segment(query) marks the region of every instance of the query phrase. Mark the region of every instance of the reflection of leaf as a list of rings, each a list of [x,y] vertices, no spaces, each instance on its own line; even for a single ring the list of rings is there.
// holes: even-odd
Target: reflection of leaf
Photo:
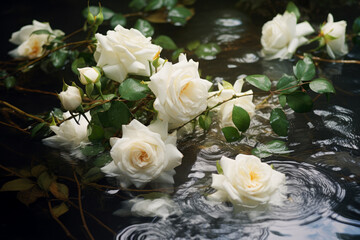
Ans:
[[[285,142],[278,140],[274,140],[265,144],[261,144],[257,147],[252,149],[252,154],[260,158],[264,158],[270,156],[274,154],[286,154],[291,152],[293,151],[289,150],[288,149]]]
[[[32,168],[31,171],[32,176],[36,177],[37,178],[39,177],[41,173],[47,170],[47,167],[43,165],[39,164],[41,165],[38,165]]]
[[[213,57],[220,53],[221,49],[216,43],[209,43],[205,44],[202,44],[196,48],[195,53],[199,58],[208,59],[213,59],[210,57]]]
[[[56,177],[55,177],[51,175],[47,172],[46,171],[42,173],[41,173],[39,177],[38,178],[38,182],[37,180],[39,187],[40,185],[40,188],[46,191],[48,191],[50,186],[53,181],[55,181]]]
[[[21,178],[13,180],[5,183],[0,190],[1,191],[20,191],[27,190],[35,186],[35,183],[31,180],[27,178]]]
[[[210,128],[211,122],[211,117],[208,115],[201,115],[199,118],[199,123],[200,127],[204,129],[204,130],[208,130]]]
[[[176,25],[185,25],[187,21],[188,20],[195,14],[188,9],[184,7],[176,7],[172,9],[171,9],[168,14],[168,17],[173,24]]]
[[[64,203],[60,203],[62,204],[56,206],[52,208],[52,212],[54,216],[59,217],[64,214],[69,210],[68,206]]]
[[[303,92],[295,92],[286,96],[288,105],[292,109],[296,112],[301,113],[308,112],[312,109],[313,105],[313,104],[312,100],[310,96]]]
[[[41,190],[38,186],[35,186],[30,189],[22,191],[19,191],[17,194],[17,199],[24,204],[28,206],[32,203],[33,203],[39,198],[44,197],[46,196],[45,192]]]
[[[52,182],[52,183],[49,188],[50,191],[57,199],[64,200],[64,201],[68,199],[69,194],[69,190],[67,186],[63,184],[55,182]]]

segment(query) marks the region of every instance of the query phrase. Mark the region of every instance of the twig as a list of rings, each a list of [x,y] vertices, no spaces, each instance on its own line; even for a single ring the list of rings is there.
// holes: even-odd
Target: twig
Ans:
[[[28,117],[36,120],[43,123],[43,122],[47,122],[42,119],[33,115],[27,113],[16,107],[5,101],[0,100],[0,104],[6,105],[7,106],[19,113],[24,115]]]
[[[35,89],[29,89],[18,86],[15,86],[14,89],[20,91],[30,92],[43,94],[48,95],[52,95],[57,97],[59,95],[53,92],[49,92]]]
[[[68,237],[72,239],[76,239],[70,232],[64,224],[60,221],[58,217],[56,217],[53,211],[53,209],[51,205],[50,201],[48,201],[49,210],[52,217],[60,226],[64,231]]]
[[[13,125],[0,121],[0,124],[5,125],[5,126],[13,128],[18,130],[26,134],[31,134],[29,132],[17,126]]]
[[[87,233],[91,240],[94,240],[94,238],[90,231],[89,230],[85,219],[82,205],[81,196],[81,187],[76,174],[75,171],[73,173],[75,181],[76,181],[78,192],[78,197],[79,209],[81,217],[83,224],[84,227]]]
[[[84,212],[92,218],[103,227],[113,234],[115,235],[117,233],[111,229],[111,228],[106,225],[100,220],[92,214],[91,213],[86,211],[85,209]],[[78,206],[74,203],[70,201],[67,202],[72,205],[74,207],[78,209],[79,209],[79,206]]]
[[[0,164],[0,168],[1,168],[6,171],[18,177],[22,178],[25,177],[8,168]]]
[[[339,60],[333,59],[326,59],[318,57],[312,56],[312,60],[317,61],[326,62],[337,63],[354,64],[360,64],[360,61],[358,60],[345,60],[337,59]],[[304,59],[304,56],[296,54],[296,56],[300,58],[300,59]]]

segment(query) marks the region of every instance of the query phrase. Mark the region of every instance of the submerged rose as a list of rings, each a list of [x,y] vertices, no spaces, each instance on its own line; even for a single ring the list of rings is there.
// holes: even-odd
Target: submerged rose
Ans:
[[[42,56],[44,52],[43,46],[47,44],[56,37],[65,34],[59,30],[52,30],[49,23],[43,23],[33,20],[33,25],[27,25],[23,27],[18,31],[13,33],[11,38],[9,41],[14,44],[19,45],[17,48],[8,53],[13,57],[26,57],[31,59]],[[40,30],[44,30],[49,33],[36,34],[32,34],[33,32]]]
[[[253,93],[251,89],[245,92],[241,92],[244,81],[243,79],[239,79],[235,82],[233,87],[231,86],[225,89],[219,82],[218,86],[219,90],[218,91],[210,92],[208,102],[209,107],[212,107],[219,103],[220,103],[232,98],[233,96],[237,96],[236,98],[226,102],[220,105],[219,107],[215,108],[219,113],[221,127],[235,126],[232,120],[232,113],[234,105],[241,107],[248,112],[249,116],[252,117],[255,113],[255,105],[253,102]]]
[[[220,161],[220,164],[223,170],[223,174],[212,174],[213,181],[211,186],[218,191],[210,195],[209,194],[209,199],[217,201],[229,201],[235,205],[250,207],[255,207],[261,204],[267,203],[272,200],[280,186],[284,185],[285,179],[285,175],[272,169],[269,165],[260,161],[260,159],[254,156],[239,154],[234,160],[223,156]]]
[[[161,51],[161,47],[151,43],[151,37],[145,37],[141,32],[136,29],[125,29],[120,25],[116,26],[114,31],[112,30],[108,31],[106,36],[99,33],[95,34],[95,36],[98,42],[94,57],[98,66],[102,68],[106,76],[111,79],[121,83],[126,78],[127,74],[132,74],[144,76],[150,76],[150,70],[149,61],[152,62],[154,57]]]
[[[264,58],[268,60],[275,59],[290,59],[295,52],[297,48],[304,44],[308,41],[304,36],[308,35],[314,32],[314,30],[308,22],[304,22],[297,24],[297,20],[295,14],[287,12],[286,11],[283,15],[279,14],[270,21],[264,24],[262,28],[262,34],[261,41],[262,47],[261,54]]]
[[[334,22],[333,16],[329,12],[327,20],[327,23],[321,27],[321,36],[323,36],[323,44],[326,44],[326,49],[329,56],[334,59],[337,57],[340,57],[347,54],[348,53],[348,49],[347,45],[345,41],[346,25],[347,25],[346,21],[342,20],[343,21]]]
[[[65,121],[58,126],[50,126],[50,128],[56,135],[43,139],[43,142],[47,145],[57,148],[62,147],[69,147],[76,148],[88,143],[89,143],[88,136],[87,125],[88,127],[88,121],[82,116],[76,117],[77,123],[74,118]],[[62,114],[64,119],[71,117],[70,112],[66,112]],[[91,116],[89,112],[85,113],[86,117],[90,122]]]
[[[174,183],[173,176],[175,173],[174,168],[180,165],[183,156],[176,147],[176,135],[168,135],[167,128],[167,123],[158,120],[147,127],[142,124],[134,118],[129,125],[123,125],[122,130],[123,135],[122,138],[111,138],[110,142],[112,146],[110,153],[113,161],[101,169],[102,171],[112,176],[117,176],[122,187],[127,187],[132,184],[139,188],[143,187],[149,182],[153,181],[167,183],[171,184]]]
[[[169,122],[169,128],[172,129],[177,127],[189,121],[205,110],[207,106],[208,91],[212,84],[211,82],[200,78],[198,71],[198,63],[191,60],[187,61],[185,54],[180,54],[178,63],[174,64],[167,62],[164,65],[157,73],[151,76],[151,80],[148,85],[157,98],[154,103],[154,107],[158,112],[158,118]]]
[[[72,86],[68,86],[66,91],[62,91],[62,92],[58,94],[58,96],[65,110],[71,111],[76,109],[82,103],[82,99],[80,91],[77,87]]]

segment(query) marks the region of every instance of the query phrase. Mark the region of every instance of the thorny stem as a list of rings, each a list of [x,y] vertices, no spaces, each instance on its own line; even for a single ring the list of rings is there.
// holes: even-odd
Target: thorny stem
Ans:
[[[48,205],[50,213],[52,217],[61,227],[65,232],[67,236],[71,239],[75,240],[76,239],[70,232],[64,224],[59,220],[57,216],[56,217],[53,211],[53,207],[52,209],[51,203],[52,202],[48,201]]]
[[[81,196],[81,187],[79,182],[75,170],[73,173],[75,181],[77,185],[78,193],[78,199],[79,209],[81,217],[82,223],[83,221],[83,226],[85,229],[87,233],[91,240],[94,240],[94,238],[90,231],[89,230],[85,219],[82,205]]]
[[[19,113],[33,119],[43,123],[45,122],[47,122],[42,119],[33,115],[27,113],[16,107],[5,101],[0,100],[0,104],[7,105],[5,106],[9,107]]]

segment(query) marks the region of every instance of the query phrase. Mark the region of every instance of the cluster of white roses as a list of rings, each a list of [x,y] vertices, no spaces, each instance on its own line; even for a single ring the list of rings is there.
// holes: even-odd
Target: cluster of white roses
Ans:
[[[232,110],[235,104],[247,110],[250,116],[254,115],[255,106],[252,100],[252,91],[241,93],[243,79],[237,80],[233,86],[227,84],[225,89],[219,82],[219,91],[209,92],[212,83],[200,77],[198,70],[198,63],[187,59],[183,53],[179,57],[179,62],[174,64],[159,58],[160,66],[154,74],[154,68],[150,63],[160,55],[161,47],[151,43],[151,38],[146,38],[136,29],[126,29],[118,25],[114,31],[108,31],[106,35],[96,33],[97,47],[94,56],[98,67],[87,67],[78,69],[80,82],[85,85],[97,83],[103,73],[109,78],[120,83],[124,81],[128,74],[146,76],[151,77],[148,85],[156,98],[153,107],[158,113],[157,118],[147,127],[134,118],[128,125],[122,125],[122,138],[114,137],[110,139],[112,161],[102,168],[103,173],[117,177],[122,187],[127,187],[131,185],[141,188],[150,182],[173,184],[174,168],[180,165],[183,155],[176,147],[177,136],[175,131],[169,135],[168,130],[177,128],[184,125],[204,112],[208,107],[212,107],[221,102],[227,101],[216,109],[219,113],[221,125],[224,127],[233,125],[232,120]],[[229,200],[235,204],[241,203],[247,205],[251,205],[247,199],[257,200],[258,203],[266,202],[266,194],[271,195],[275,190],[276,186],[283,182],[283,175],[272,170],[275,182],[269,183],[272,178],[269,174],[269,166],[256,159],[244,166],[237,161],[231,161],[225,158],[220,161],[224,171],[224,175],[214,175],[213,187],[219,191],[212,196],[218,200]],[[74,116],[70,112],[76,110],[82,103],[83,92],[79,86],[65,86],[64,90],[58,95],[64,109],[68,111],[63,114],[65,121],[58,126],[51,126],[51,130],[57,135],[44,139],[45,143],[55,147],[68,146],[75,148],[89,143],[87,127],[91,118],[90,114]],[[27,30],[27,39],[22,35],[22,41],[26,42],[34,36],[42,35],[30,35],[32,31],[42,28],[52,31],[48,24],[42,25],[34,20],[34,28],[24,27],[21,31]],[[258,191],[260,195],[248,196],[250,187],[254,192]],[[236,190],[228,190],[231,183]],[[241,192],[240,185],[247,189]],[[18,38],[18,34],[14,34],[13,39]],[[266,187],[265,182],[273,186]],[[236,163],[236,168],[230,167]],[[30,57],[39,55],[28,55]]]
[[[261,56],[268,60],[277,59],[288,59],[292,57],[298,47],[299,47],[310,42],[305,36],[316,32],[308,22],[297,23],[297,19],[294,13],[286,12],[283,15],[279,14],[270,21],[266,22],[262,28],[261,46],[262,44]],[[320,47],[327,45],[326,46],[327,55],[334,59],[346,55],[348,51],[347,45],[345,40],[346,26],[346,21],[334,22],[332,14],[328,14],[327,23],[321,26],[319,34],[317,38],[320,42]]]

